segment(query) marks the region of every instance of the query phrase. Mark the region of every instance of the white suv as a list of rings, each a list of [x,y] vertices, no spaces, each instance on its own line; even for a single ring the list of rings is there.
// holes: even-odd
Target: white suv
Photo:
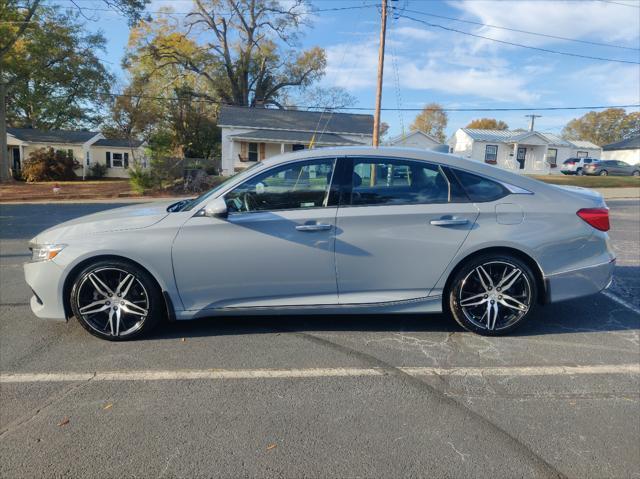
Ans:
[[[598,161],[597,159],[591,158],[579,158],[570,158],[564,161],[561,170],[563,174],[571,175],[573,174],[581,176],[584,175],[583,169],[585,165]]]

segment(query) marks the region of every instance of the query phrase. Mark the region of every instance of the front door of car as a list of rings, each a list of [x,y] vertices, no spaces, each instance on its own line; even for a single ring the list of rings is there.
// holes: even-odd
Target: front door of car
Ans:
[[[185,310],[199,310],[226,308],[293,306],[320,304],[337,304],[337,291],[334,260],[335,226],[337,195],[330,187],[336,163],[335,159],[314,159],[294,162],[272,168],[249,179],[224,195],[229,213],[227,218],[214,218],[195,215],[179,231],[173,246],[173,259],[176,282]]]
[[[336,225],[336,264],[340,304],[379,303],[408,300],[427,297],[468,235],[478,216],[478,210],[463,194],[457,186],[452,184],[439,166],[422,162],[400,159],[386,159],[352,158],[352,186],[342,190]]]

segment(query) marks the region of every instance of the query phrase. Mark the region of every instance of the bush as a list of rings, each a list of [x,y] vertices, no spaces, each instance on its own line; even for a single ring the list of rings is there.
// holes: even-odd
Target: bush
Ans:
[[[101,163],[94,163],[90,168],[90,177],[95,178],[97,179],[102,178],[106,175],[107,171],[107,166]]]
[[[133,190],[139,194],[143,194],[152,189],[156,186],[156,182],[154,177],[150,171],[141,168],[135,167],[130,169],[129,174],[129,178],[130,184]]]
[[[22,169],[22,175],[25,181],[29,182],[46,181],[59,181],[72,180],[76,178],[75,169],[79,168],[79,163],[74,158],[63,151],[54,151],[53,148],[41,148],[31,153],[25,162]]]

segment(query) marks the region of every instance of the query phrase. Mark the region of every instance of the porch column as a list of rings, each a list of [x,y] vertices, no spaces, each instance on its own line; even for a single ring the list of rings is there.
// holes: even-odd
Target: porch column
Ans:
[[[547,162],[548,146],[548,144],[546,144],[544,150],[543,158],[542,160],[543,168],[547,174],[550,174],[551,170],[550,166]]]
[[[519,170],[519,164],[517,156],[518,154],[518,145],[520,145],[516,142],[515,144],[514,142],[513,161],[512,165],[513,163],[514,168],[516,171]]]
[[[285,152],[285,143],[281,143],[281,154],[284,154]]]

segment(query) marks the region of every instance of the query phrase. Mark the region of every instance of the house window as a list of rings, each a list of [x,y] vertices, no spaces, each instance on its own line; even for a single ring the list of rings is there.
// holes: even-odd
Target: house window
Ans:
[[[111,166],[117,168],[123,168],[124,166],[124,161],[123,154],[121,153],[112,153],[112,155]]]
[[[553,168],[557,166],[557,153],[558,153],[557,149],[551,148],[550,147],[547,151],[547,155],[546,160],[549,165]]]
[[[75,158],[74,157],[74,154],[73,149],[68,149],[67,152],[67,157],[71,159]]]
[[[497,162],[497,158],[498,146],[496,145],[486,145],[485,154],[485,162],[491,164],[496,164]]]
[[[292,151],[297,151],[304,150],[305,148],[303,144],[293,144],[292,147]]]
[[[584,151],[577,151],[577,155],[575,155],[579,158],[587,158],[588,156],[588,152]]]
[[[258,161],[258,144],[256,143],[249,143],[248,146],[248,160],[251,161]]]
[[[86,165],[89,166],[90,164],[90,153],[88,150],[86,153]]]

